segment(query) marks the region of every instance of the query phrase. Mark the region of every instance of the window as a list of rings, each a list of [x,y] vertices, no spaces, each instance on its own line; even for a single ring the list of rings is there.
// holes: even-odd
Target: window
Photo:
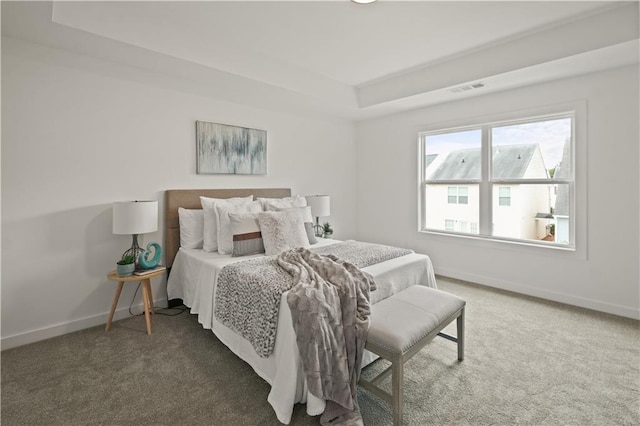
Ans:
[[[448,187],[448,203],[451,204],[457,204],[457,187]]]
[[[463,187],[449,186],[448,189],[448,195],[447,199],[449,204],[468,204],[468,187]]]
[[[445,219],[445,230],[450,231],[454,231],[454,229],[455,221],[450,219]]]
[[[423,132],[419,134],[421,158],[420,177],[420,231],[473,234],[484,238],[532,242],[536,244],[574,247],[573,223],[574,213],[574,111],[564,113],[506,121],[486,123],[468,127]]]
[[[510,206],[511,204],[510,187],[500,187],[499,190],[499,206]]]

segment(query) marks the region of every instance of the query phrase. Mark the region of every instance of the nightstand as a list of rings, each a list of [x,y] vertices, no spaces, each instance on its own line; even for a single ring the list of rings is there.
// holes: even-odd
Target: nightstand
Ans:
[[[118,282],[118,286],[116,292],[111,308],[108,320],[106,324],[105,331],[109,331],[121,292],[125,282],[140,281],[141,283],[143,294],[143,300],[147,334],[151,335],[151,320],[150,315],[155,313],[153,304],[152,289],[151,291],[150,279],[165,274],[166,268],[165,268],[142,275],[134,275],[123,277],[119,276],[115,270],[110,272],[107,277],[109,280]]]

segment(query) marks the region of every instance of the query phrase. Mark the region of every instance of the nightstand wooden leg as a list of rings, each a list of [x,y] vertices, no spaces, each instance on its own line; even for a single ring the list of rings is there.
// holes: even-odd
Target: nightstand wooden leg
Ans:
[[[150,308],[150,312],[151,314],[155,314],[155,310],[154,305],[152,291],[150,281],[150,279],[146,281],[146,282],[148,286],[148,300]]]
[[[124,281],[119,281],[115,296],[113,301],[108,319],[105,329],[105,331],[109,331],[110,329],[113,318],[122,289],[123,289]]]
[[[144,307],[146,324],[147,334],[150,335],[151,333],[150,304],[149,301],[149,295],[150,281],[151,280],[147,279],[142,280],[143,298]]]

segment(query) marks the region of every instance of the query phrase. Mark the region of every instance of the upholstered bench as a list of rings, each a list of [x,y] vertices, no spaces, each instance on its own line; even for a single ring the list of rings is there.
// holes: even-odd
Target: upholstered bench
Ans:
[[[391,404],[393,411],[393,425],[399,426],[402,420],[403,398],[403,365],[437,335],[457,343],[458,360],[462,361],[464,357],[464,317],[465,301],[457,296],[425,286],[414,285],[372,306],[370,327],[365,348],[383,358],[391,362],[391,366],[371,380],[360,379],[359,385]],[[385,378],[392,373],[392,393],[390,394],[376,385]],[[457,337],[453,337],[440,332],[455,319],[457,319]]]

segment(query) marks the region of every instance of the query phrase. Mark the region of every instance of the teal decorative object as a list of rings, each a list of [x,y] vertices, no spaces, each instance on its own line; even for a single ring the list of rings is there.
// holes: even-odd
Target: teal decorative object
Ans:
[[[117,272],[120,277],[124,277],[132,275],[135,269],[135,263],[130,263],[128,264],[117,264],[116,267]]]
[[[162,253],[161,246],[157,243],[152,242],[147,245],[145,250],[141,253],[139,257],[138,262],[141,268],[146,269],[150,269],[156,267],[159,263],[161,259]],[[154,250],[152,259],[149,259],[149,255],[151,254],[151,248],[155,249]]]

